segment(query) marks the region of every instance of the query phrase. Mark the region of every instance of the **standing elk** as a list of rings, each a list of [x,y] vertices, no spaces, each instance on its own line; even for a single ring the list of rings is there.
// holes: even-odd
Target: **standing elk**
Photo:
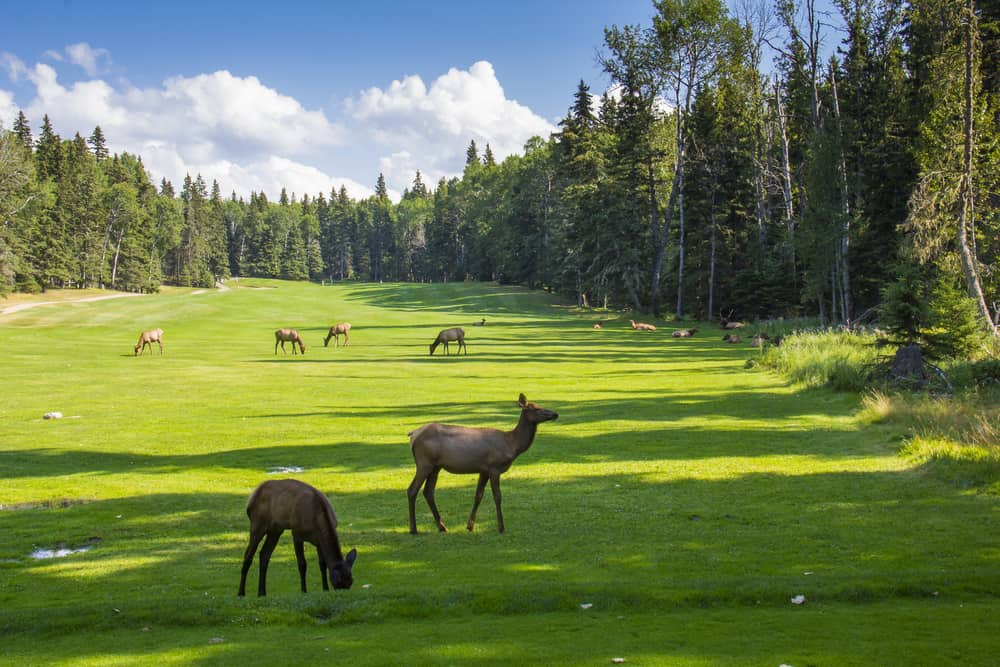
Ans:
[[[293,355],[296,354],[296,343],[304,356],[305,352],[305,345],[300,335],[295,329],[283,328],[275,331],[275,349],[274,353],[276,355],[279,343],[284,354],[285,352],[285,342],[292,342],[292,347]]]
[[[155,342],[159,345],[160,354],[164,353],[162,340],[163,334],[163,329],[158,328],[142,332],[134,349],[134,356],[140,356],[145,351],[145,347],[149,346],[152,355],[152,349],[151,344]]]
[[[655,331],[656,327],[651,324],[639,322],[638,323],[631,319],[630,322],[632,329],[640,331]]]
[[[357,556],[354,548],[344,557],[336,530],[338,523],[336,515],[327,497],[312,486],[294,479],[265,481],[256,488],[249,498],[246,511],[250,521],[250,536],[242,567],[238,595],[244,596],[247,576],[260,541],[266,536],[259,558],[258,596],[266,596],[266,578],[269,561],[282,533],[289,528],[292,532],[302,593],[306,592],[306,573],[307,565],[304,553],[304,541],[316,545],[323,589],[329,590],[327,572],[334,589],[349,589],[353,583],[352,568]]]
[[[465,341],[465,331],[461,328],[451,328],[440,331],[435,340],[429,347],[430,351],[430,355],[433,355],[438,345],[443,344],[446,356],[450,354],[449,349],[449,342],[458,342],[459,347],[457,355],[461,353],[464,348],[467,355],[467,347]]]
[[[672,337],[677,338],[687,338],[691,337],[698,331],[695,327],[691,329],[683,329],[677,330],[672,333]]]
[[[344,347],[345,346],[349,345],[349,332],[351,328],[351,324],[347,322],[342,322],[331,327],[324,341],[324,347],[328,347],[328,343],[331,338],[335,338],[335,347],[339,347],[339,338],[342,334],[345,339]]]
[[[409,433],[411,450],[416,466],[416,473],[407,491],[409,510],[410,533],[417,533],[415,507],[417,494],[425,483],[423,493],[440,532],[447,532],[435,502],[434,493],[439,473],[443,469],[454,474],[479,474],[473,507],[467,525],[469,531],[473,530],[477,511],[483,497],[486,483],[490,482],[496,509],[498,531],[503,534],[504,526],[501,505],[500,475],[508,470],[516,458],[531,446],[536,435],[538,424],[559,418],[557,413],[528,402],[523,392],[518,401],[521,411],[519,422],[513,430],[505,432],[494,428],[479,428],[433,423],[421,427]]]

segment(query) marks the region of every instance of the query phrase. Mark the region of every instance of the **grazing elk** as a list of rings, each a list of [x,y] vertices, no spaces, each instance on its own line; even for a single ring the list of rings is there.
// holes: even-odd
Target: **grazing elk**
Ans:
[[[631,319],[630,322],[632,329],[640,331],[655,331],[656,329],[655,325],[640,322],[638,323]]]
[[[477,511],[484,494],[486,483],[490,482],[496,509],[498,532],[505,532],[501,506],[500,475],[508,470],[516,458],[530,447],[536,434],[538,424],[559,418],[557,413],[528,402],[524,394],[520,394],[518,403],[522,409],[519,422],[513,430],[507,432],[492,428],[479,428],[433,423],[421,427],[409,433],[411,450],[416,466],[416,473],[407,491],[409,510],[410,532],[416,534],[415,501],[421,486],[425,484],[423,493],[440,531],[447,532],[435,502],[434,493],[439,473],[443,469],[454,474],[479,474],[473,507],[467,525],[469,531],[473,530]]]
[[[276,355],[279,343],[284,354],[285,352],[285,342],[291,342],[293,354],[296,354],[296,343],[304,356],[305,350],[305,345],[300,335],[295,329],[283,328],[275,331],[275,349],[274,353]]]
[[[696,327],[691,329],[683,329],[677,330],[672,333],[672,336],[676,338],[688,338],[693,336],[697,331]]]
[[[134,356],[140,355],[145,351],[145,347],[149,346],[152,355],[152,349],[151,344],[156,343],[159,345],[160,353],[163,354],[163,345],[162,341],[163,333],[162,329],[158,328],[142,332],[134,349]]]
[[[353,583],[352,568],[357,555],[354,548],[344,557],[336,530],[338,523],[336,515],[327,497],[312,486],[294,479],[265,481],[256,488],[249,498],[246,511],[250,521],[250,536],[242,567],[238,595],[244,597],[246,579],[259,543],[266,536],[259,558],[258,596],[266,596],[266,577],[269,561],[282,533],[289,528],[292,532],[302,592],[306,592],[306,561],[304,553],[304,542],[309,542],[317,547],[323,590],[329,590],[327,572],[334,589],[349,589]]]
[[[345,346],[349,345],[349,332],[351,328],[351,324],[347,322],[342,322],[331,327],[324,341],[324,347],[328,347],[328,343],[331,338],[335,338],[335,347],[339,347],[339,338],[342,334],[345,339],[344,347]]]
[[[464,348],[467,355],[467,347],[465,341],[465,331],[461,328],[451,328],[440,331],[435,340],[429,347],[430,351],[430,355],[433,355],[438,345],[443,344],[446,355],[450,354],[449,349],[449,342],[458,342],[459,349],[457,354],[461,354],[461,352]]]

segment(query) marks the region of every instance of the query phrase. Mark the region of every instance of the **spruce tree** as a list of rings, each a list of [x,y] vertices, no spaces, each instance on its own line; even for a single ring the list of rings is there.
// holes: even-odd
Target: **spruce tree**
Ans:
[[[24,147],[30,152],[33,146],[33,140],[28,120],[23,111],[19,111],[18,116],[13,126],[13,131]]]
[[[100,162],[108,158],[109,153],[106,144],[104,135],[99,125],[94,127],[94,131],[86,142],[91,146],[96,161]]]

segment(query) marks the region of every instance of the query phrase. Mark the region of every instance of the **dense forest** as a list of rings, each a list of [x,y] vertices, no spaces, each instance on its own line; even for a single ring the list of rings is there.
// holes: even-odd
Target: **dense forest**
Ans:
[[[834,0],[842,30],[833,31],[811,0],[746,1],[732,13],[721,0],[656,0],[651,25],[606,28],[599,61],[613,86],[599,97],[581,80],[556,134],[531,139],[520,153],[498,162],[489,147],[469,143],[462,177],[425,185],[418,171],[398,202],[391,201],[381,174],[373,196],[358,202],[341,189],[269,200],[263,193],[225,195],[201,175],[155,184],[137,154],[110,154],[100,126],[68,139],[57,135],[47,115],[35,131],[23,113],[0,138],[0,293],[97,286],[120,290],[156,290],[163,283],[209,287],[230,276],[278,277],[297,280],[424,281],[480,280],[522,284],[572,295],[581,306],[629,308],[662,316],[767,318],[809,315],[825,324],[865,322],[881,313],[905,328],[955,321],[958,308],[995,334],[1000,294],[1000,3],[995,0]],[[835,55],[824,59],[822,44],[836,41]],[[779,53],[773,70],[764,61]]]

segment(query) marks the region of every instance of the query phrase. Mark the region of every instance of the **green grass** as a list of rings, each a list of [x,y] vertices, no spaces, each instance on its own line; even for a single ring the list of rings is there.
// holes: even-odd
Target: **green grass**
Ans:
[[[24,665],[402,664],[609,664],[615,656],[634,664],[722,665],[981,665],[994,659],[1000,622],[995,612],[1000,584],[1000,500],[950,480],[903,453],[900,431],[865,415],[857,395],[803,388],[767,371],[743,368],[751,350],[723,343],[707,323],[693,340],[631,331],[626,320],[578,312],[543,295],[512,287],[472,285],[317,285],[241,280],[239,289],[198,293],[180,290],[138,298],[47,305],[0,316],[0,350],[4,350],[0,432],[0,663]],[[437,534],[423,499],[418,499],[419,536],[408,535],[405,491],[413,472],[406,432],[430,420],[512,428],[518,393],[561,414],[503,477],[506,534],[498,535],[488,493],[473,534],[464,530],[476,479],[442,473],[437,499],[450,533]],[[294,476],[327,491],[340,518],[342,543],[359,551],[353,590],[323,593],[311,554],[308,595],[300,595],[290,537],[285,535],[271,563],[267,599],[235,596],[247,532],[246,497],[278,465],[305,468]],[[439,328],[466,325],[469,355],[428,357],[428,346]],[[306,356],[273,354],[273,329],[298,327],[308,345]],[[135,358],[131,351],[141,329],[163,327],[166,354]],[[345,319],[353,324],[350,348],[322,348],[327,326]],[[33,549],[91,545],[92,550],[59,559],[33,560]],[[42,420],[55,409],[65,418]]]

